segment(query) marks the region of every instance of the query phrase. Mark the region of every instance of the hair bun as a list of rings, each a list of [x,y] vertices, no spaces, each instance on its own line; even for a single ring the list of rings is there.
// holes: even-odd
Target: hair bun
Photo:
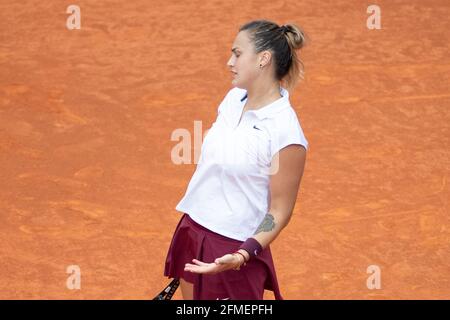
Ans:
[[[281,32],[282,32],[286,34],[288,31],[289,27],[286,25],[282,25],[280,28]]]
[[[306,35],[304,31],[301,28],[294,24],[286,24],[281,27],[285,30],[285,33],[288,39],[289,45],[294,49],[299,49],[303,48],[306,44],[307,43],[306,39]]]

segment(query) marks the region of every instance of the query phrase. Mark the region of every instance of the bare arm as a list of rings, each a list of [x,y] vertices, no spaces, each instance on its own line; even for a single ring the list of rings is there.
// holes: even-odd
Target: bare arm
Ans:
[[[304,147],[297,145],[290,145],[280,150],[274,157],[274,162],[276,162],[275,157],[278,157],[278,169],[276,173],[271,175],[270,186],[271,199],[269,212],[266,215],[252,237],[258,241],[264,249],[275,239],[290,220],[297,196],[304,169],[306,158],[306,151]],[[243,250],[238,250],[242,253],[248,258],[248,253]]]
[[[289,222],[295,204],[298,191],[305,164],[306,156],[306,151],[302,146],[296,145],[290,145],[280,150],[274,157],[273,163],[276,163],[278,156],[278,170],[271,176],[270,183],[270,194],[271,192],[270,210],[252,237],[258,241],[264,249],[278,236],[281,231]],[[194,259],[192,264],[187,262],[184,270],[196,273],[211,274],[215,274],[223,271],[240,267],[249,257],[247,251],[240,249],[239,251],[244,257],[238,254],[227,254],[222,257],[216,259],[214,263],[206,263]]]

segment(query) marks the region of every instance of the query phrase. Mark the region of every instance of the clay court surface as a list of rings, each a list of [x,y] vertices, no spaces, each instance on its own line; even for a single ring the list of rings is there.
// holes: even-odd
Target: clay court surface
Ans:
[[[449,2],[443,0],[417,1],[188,1],[3,1],[0,5],[0,299],[152,299],[169,281],[162,276],[167,249],[181,214],[175,210],[195,169],[193,155],[191,164],[175,165],[171,160],[171,150],[179,141],[171,141],[171,133],[180,127],[189,130],[194,141],[194,121],[201,121],[205,131],[216,118],[218,105],[232,85],[226,65],[238,27],[249,20],[265,18],[281,24],[293,21],[303,27],[312,40],[301,54],[306,67],[306,79],[291,92],[291,100],[310,145],[304,176],[291,222],[271,246],[282,293],[286,299],[450,299],[449,155],[450,151],[450,41]],[[66,7],[73,3],[81,8],[81,30],[66,29]],[[77,264],[81,269],[81,290],[68,290],[66,267]],[[366,25],[370,3],[381,7],[381,30],[369,30]],[[369,265],[378,265],[381,271],[381,289],[369,290],[366,283]],[[273,299],[273,293],[266,290],[265,299]],[[180,289],[173,299],[181,299]]]

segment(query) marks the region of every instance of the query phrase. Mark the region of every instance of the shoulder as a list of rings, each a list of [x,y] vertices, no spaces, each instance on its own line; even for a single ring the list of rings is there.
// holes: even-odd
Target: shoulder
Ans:
[[[279,111],[271,115],[268,120],[273,127],[274,131],[283,131],[288,132],[296,127],[301,127],[300,121],[297,113],[289,102],[281,107]]]
[[[226,106],[226,105],[233,104],[241,100],[246,94],[246,90],[236,87],[232,87],[234,88],[229,89],[219,106],[218,109],[219,112],[223,110]]]
[[[272,154],[278,151],[282,148],[290,144],[299,144],[305,147],[306,151],[308,148],[308,142],[305,135],[302,127],[301,122],[296,112],[293,107],[289,104],[274,116],[270,120],[270,132],[272,143]]]

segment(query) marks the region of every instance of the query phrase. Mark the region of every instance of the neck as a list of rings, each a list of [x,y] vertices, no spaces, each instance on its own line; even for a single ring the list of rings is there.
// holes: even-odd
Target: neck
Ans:
[[[260,84],[255,84],[247,89],[247,98],[246,109],[258,109],[263,107],[277,100],[282,97],[280,93],[280,86],[278,82],[272,82],[274,83]]]

